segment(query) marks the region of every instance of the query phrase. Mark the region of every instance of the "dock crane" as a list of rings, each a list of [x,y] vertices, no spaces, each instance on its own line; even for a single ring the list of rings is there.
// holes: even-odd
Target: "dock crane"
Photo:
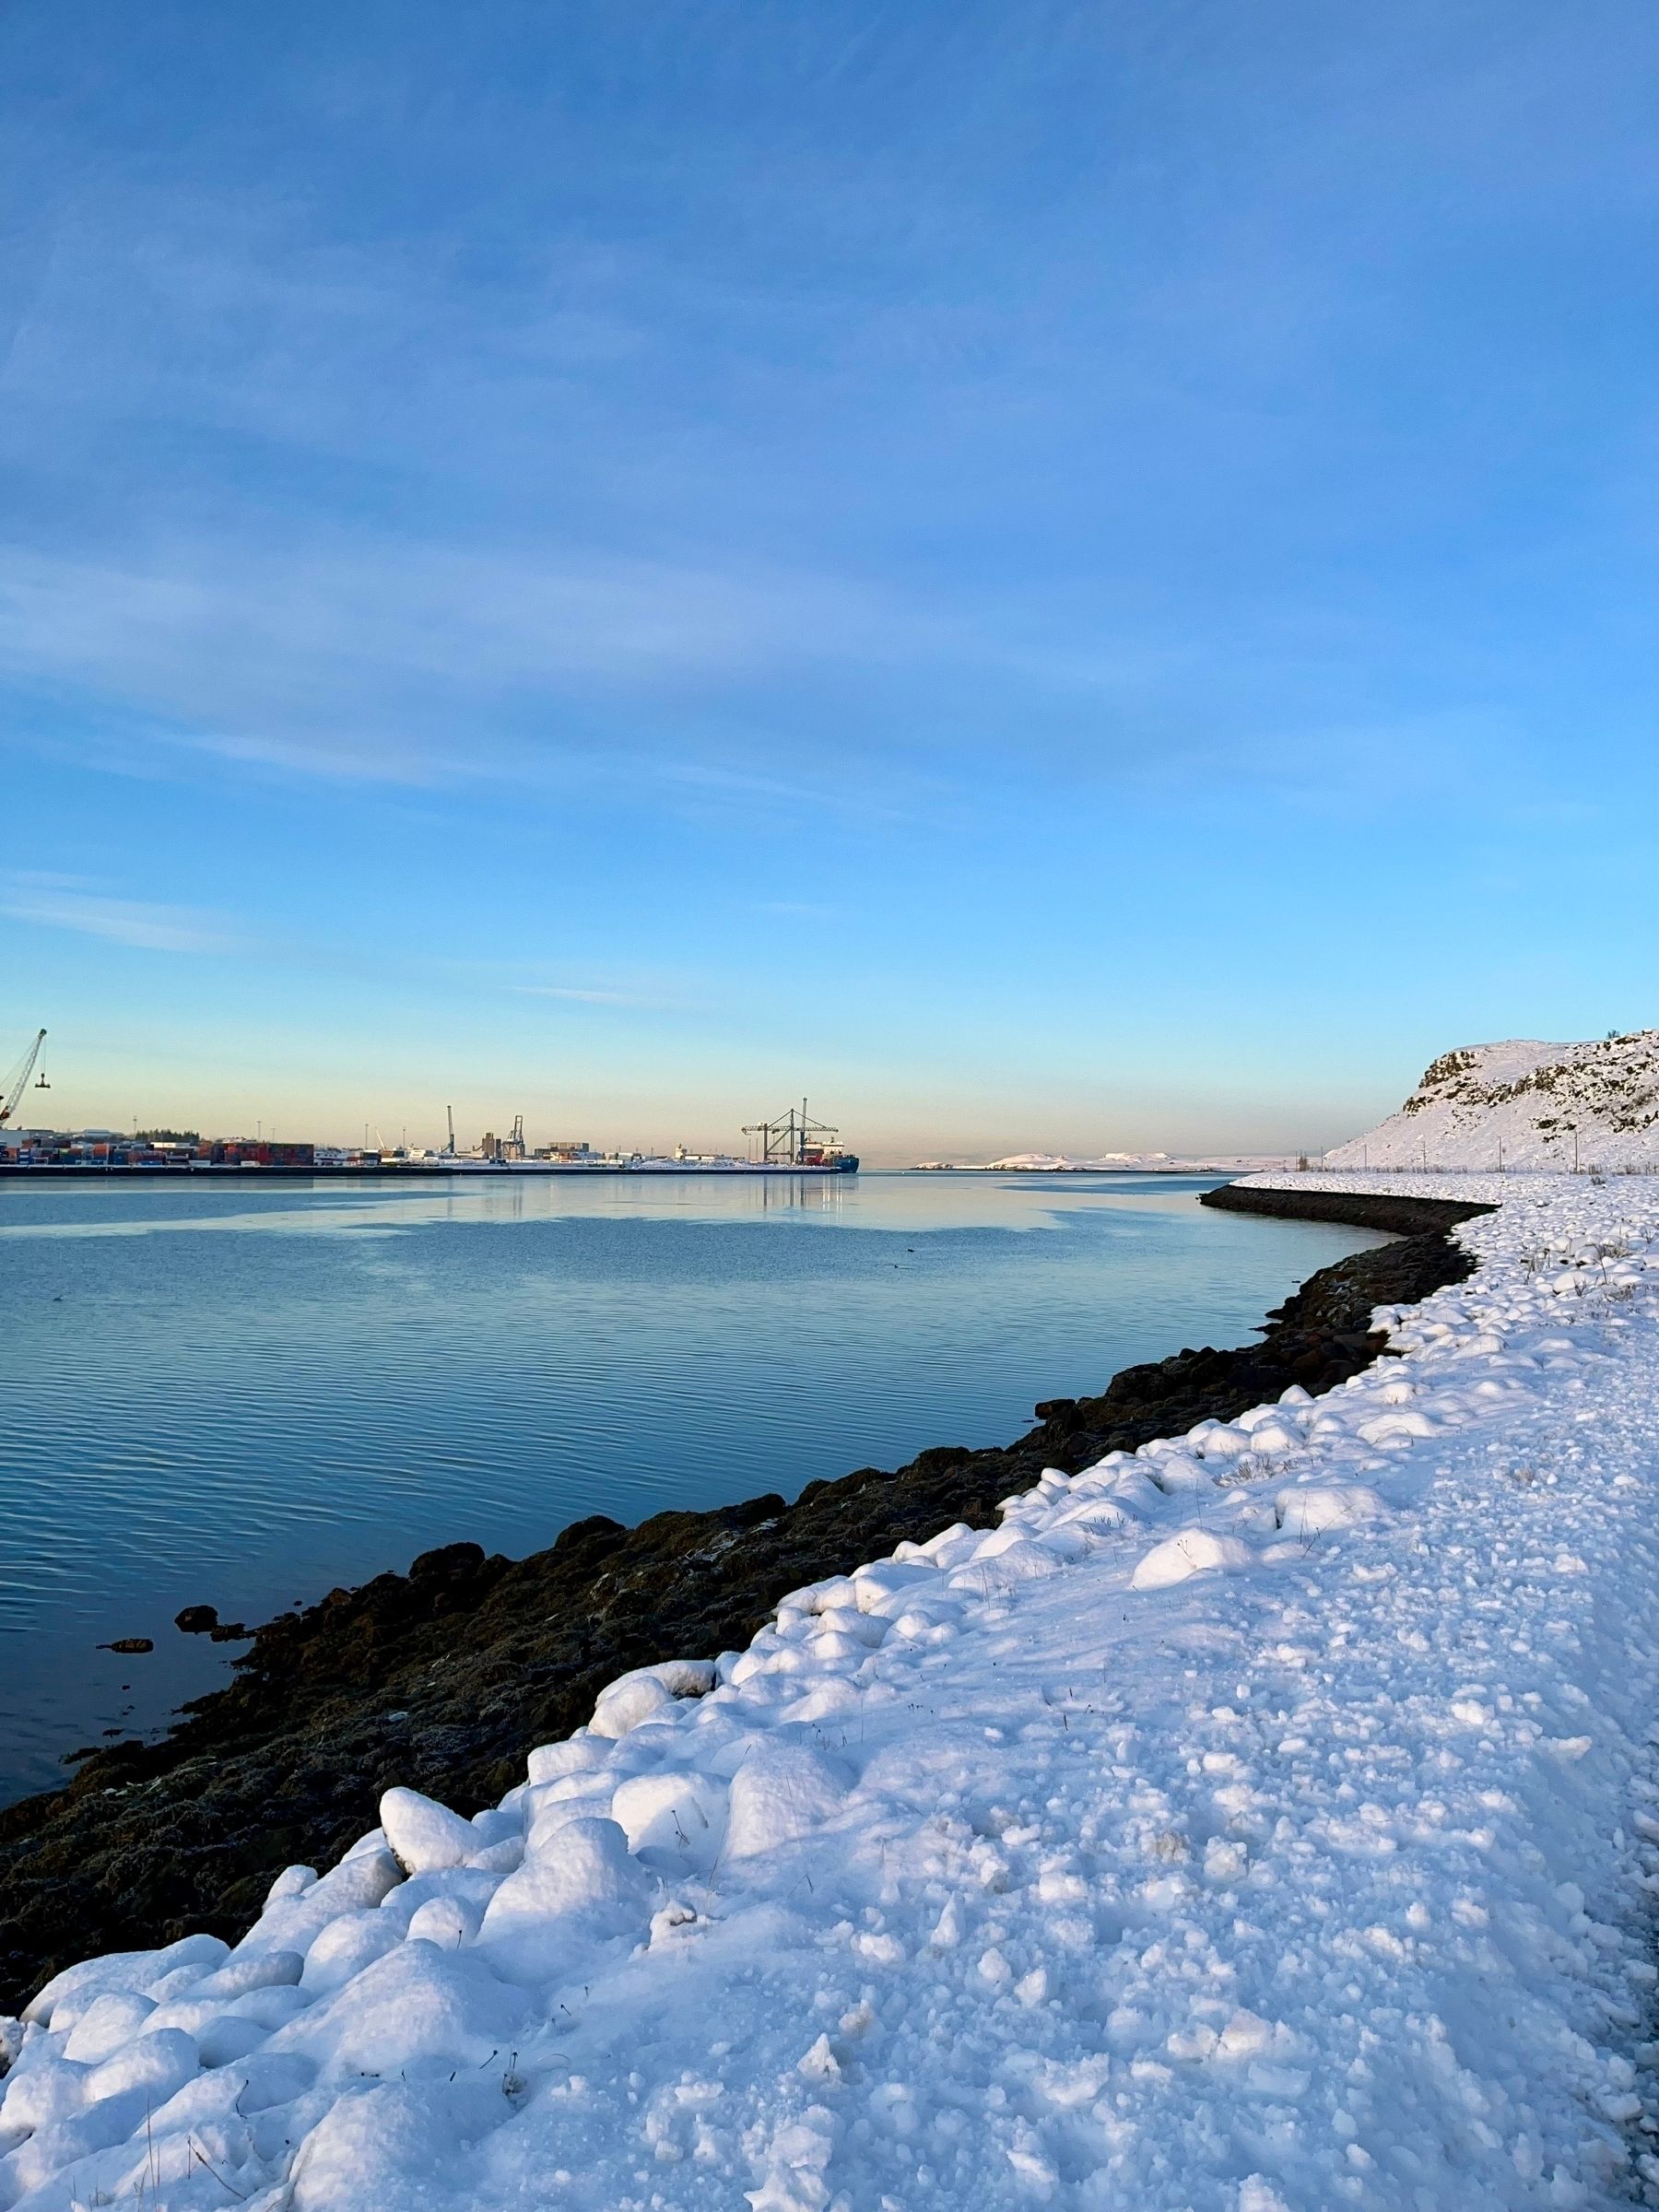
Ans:
[[[744,1135],[759,1140],[759,1147],[750,1148],[752,1158],[758,1149],[758,1165],[806,1165],[822,1150],[821,1140],[832,1139],[840,1133],[832,1126],[807,1119],[806,1099],[802,1099],[798,1118],[793,1105],[786,1114],[767,1122],[744,1126]]]
[[[1,1080],[4,1084],[4,1095],[0,1097],[0,1128],[12,1118],[36,1064],[46,1032],[43,1027],[39,1031],[19,1062]],[[51,1088],[42,1071],[36,1088],[46,1090]]]

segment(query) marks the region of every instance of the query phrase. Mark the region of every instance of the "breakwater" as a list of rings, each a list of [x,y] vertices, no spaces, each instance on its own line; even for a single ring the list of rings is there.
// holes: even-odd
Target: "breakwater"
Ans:
[[[1386,1193],[1229,1183],[1198,1194],[1200,1203],[1212,1208],[1278,1218],[1329,1221],[1407,1237],[1443,1232],[1465,1220],[1495,1210],[1486,1204]]]

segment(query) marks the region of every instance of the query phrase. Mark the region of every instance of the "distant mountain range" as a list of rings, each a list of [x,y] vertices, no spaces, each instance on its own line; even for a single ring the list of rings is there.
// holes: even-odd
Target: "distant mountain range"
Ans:
[[[1159,1152],[1115,1153],[1086,1158],[1035,1152],[1019,1153],[985,1162],[922,1161],[918,1169],[945,1172],[1100,1172],[1122,1171],[1159,1172],[1175,1174],[1246,1172],[1267,1166],[1288,1165],[1283,1155],[1265,1155],[1189,1158]]]
[[[1650,1030],[1580,1043],[1514,1041],[1455,1049],[1436,1059],[1402,1108],[1365,1135],[1325,1153],[1324,1165],[1335,1168],[1557,1169],[1659,1169],[1659,1030]]]

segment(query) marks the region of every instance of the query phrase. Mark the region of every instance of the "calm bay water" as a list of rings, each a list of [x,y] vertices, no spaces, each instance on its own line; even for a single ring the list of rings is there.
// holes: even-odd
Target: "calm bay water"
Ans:
[[[462,1536],[522,1554],[594,1511],[630,1522],[668,1506],[703,1507],[908,1457],[928,1444],[1006,1442],[1028,1425],[1035,1400],[1100,1390],[1116,1369],[1196,1343],[1235,1343],[1313,1268],[1379,1240],[1357,1230],[1218,1215],[1194,1203],[1207,1181],[1150,1177],[864,1176],[823,1182],[645,1177],[411,1184],[345,1182],[9,1184],[0,1189],[0,1801],[60,1779],[62,1753],[107,1733],[156,1727],[179,1700],[221,1682],[233,1647],[180,1635],[171,1617],[194,1601],[248,1623]],[[152,1655],[121,1657],[95,1646],[137,1634],[156,1639]]]

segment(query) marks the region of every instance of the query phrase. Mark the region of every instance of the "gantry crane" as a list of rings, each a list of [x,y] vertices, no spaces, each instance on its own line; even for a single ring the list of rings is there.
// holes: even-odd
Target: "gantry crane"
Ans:
[[[758,1124],[745,1125],[744,1135],[759,1140],[758,1147],[750,1147],[759,1165],[803,1165],[823,1148],[818,1140],[834,1138],[839,1133],[833,1126],[808,1120],[806,1100],[803,1097],[798,1116],[792,1105],[785,1115]]]
[[[38,1032],[21,1059],[4,1079],[4,1095],[0,1097],[0,1128],[11,1119],[36,1064],[46,1032],[43,1027]],[[42,1071],[36,1088],[45,1089],[52,1088]]]

